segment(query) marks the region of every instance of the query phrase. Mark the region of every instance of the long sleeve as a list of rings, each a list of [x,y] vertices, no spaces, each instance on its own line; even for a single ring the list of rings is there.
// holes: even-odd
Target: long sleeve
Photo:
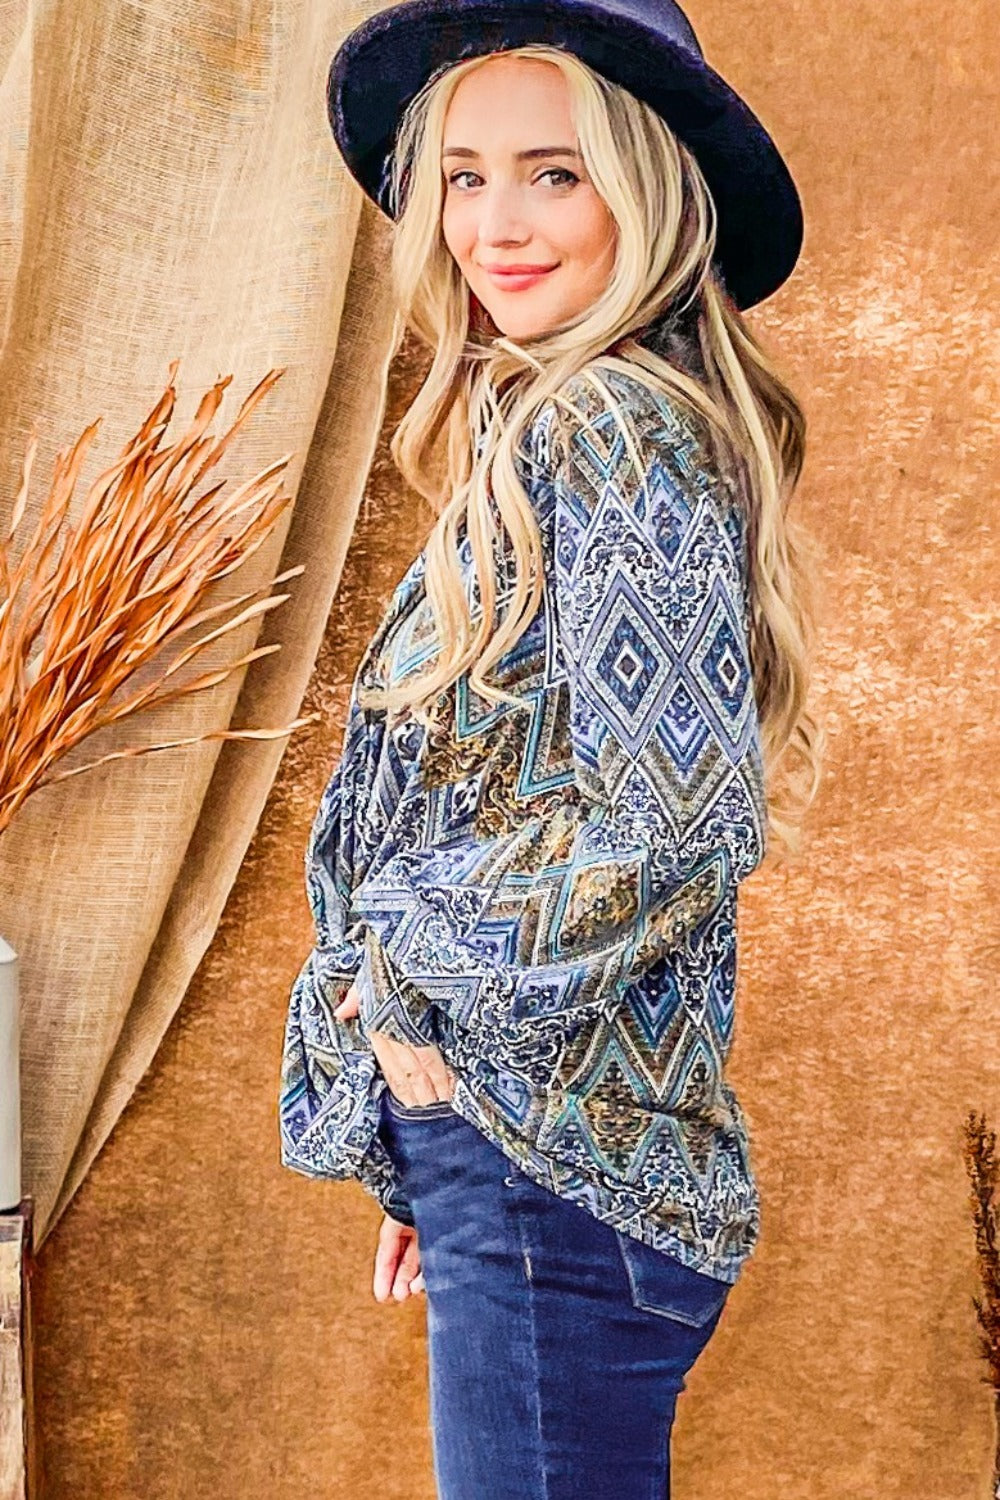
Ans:
[[[282,1044],[278,1108],[281,1164],[310,1178],[341,1178],[356,1175],[393,1218],[412,1225],[413,1214],[390,1161],[380,1148],[372,1149],[369,1103],[376,1062],[358,1019],[338,1020],[332,1012],[348,992],[364,959],[363,945],[345,932],[343,872],[337,858],[342,792],[342,768],[338,768],[328,783],[314,819],[305,857],[306,887],[317,940],[296,977],[290,996]]]
[[[559,431],[552,406],[538,422],[531,493],[550,550],[535,672],[513,686],[536,704],[499,710],[518,721],[523,757],[518,787],[528,782],[519,816],[495,833],[483,813],[498,779],[512,774],[497,762],[428,794],[432,810],[351,895],[351,913],[374,933],[398,1000],[409,996],[422,1014],[429,998],[459,1026],[565,1023],[602,1009],[609,1015],[632,980],[671,950],[697,940],[699,928],[764,857],[766,818],[762,759],[745,621],[743,529],[731,495],[711,471],[691,418],[676,404],[629,377],[612,377],[619,399],[628,404],[640,463],[635,471],[613,417],[582,375],[565,392],[584,413]],[[552,750],[547,778],[525,773],[544,739]],[[561,764],[553,749],[561,729],[544,703],[554,699],[568,748]]]
[[[670,399],[628,382],[638,442],[639,478],[630,478],[627,455],[610,413],[600,410],[591,427],[576,426],[555,466],[555,572],[559,637],[570,680],[572,746],[577,785],[602,814],[609,871],[636,863],[633,974],[688,938],[733,887],[756,869],[766,853],[767,812],[759,725],[751,671],[745,592],[747,565],[742,516],[712,469],[688,415]]]

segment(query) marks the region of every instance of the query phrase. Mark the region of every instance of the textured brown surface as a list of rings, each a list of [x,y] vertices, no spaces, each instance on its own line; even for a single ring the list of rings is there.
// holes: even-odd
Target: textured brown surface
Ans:
[[[761,872],[742,896],[740,1008],[730,1075],[753,1125],[764,1237],[681,1401],[674,1442],[677,1500],[736,1494],[744,1500],[986,1500],[993,1430],[970,1299],[977,1282],[961,1152],[961,1120],[972,1105],[1000,1116],[995,976],[1000,942],[994,870],[998,842],[997,463],[990,432],[999,399],[995,160],[998,73],[994,6],[974,0],[945,14],[925,0],[889,7],[829,0],[745,0],[719,8],[690,3],[708,57],[745,90],[787,152],[807,203],[807,249],[792,284],[752,319],[778,346],[811,419],[809,456],[798,505],[826,546],[828,604],[816,700],[831,733],[827,775],[800,865]],[[282,1499],[297,1496],[431,1500],[423,1357],[424,1301],[379,1308],[368,1290],[378,1208],[353,1184],[310,1183],[278,1167],[275,1107],[280,1032],[288,989],[310,941],[301,865],[308,823],[339,742],[347,688],[361,644],[429,522],[386,465],[382,447],[306,704],[325,709],[323,726],[293,742],[218,932],[152,1068],[44,1250],[37,1286],[37,1382],[49,1497]],[[406,359],[395,371],[387,434],[416,375]]]

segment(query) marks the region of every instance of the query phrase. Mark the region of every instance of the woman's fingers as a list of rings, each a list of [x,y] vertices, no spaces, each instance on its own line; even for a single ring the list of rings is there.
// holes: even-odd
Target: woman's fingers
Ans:
[[[378,1302],[385,1302],[393,1295],[400,1301],[408,1294],[411,1280],[419,1269],[419,1254],[415,1229],[385,1215],[380,1227],[376,1251],[373,1280],[373,1295]],[[400,1293],[399,1287],[406,1287]]]
[[[412,1283],[420,1271],[420,1262],[417,1238],[415,1234],[408,1237],[392,1286],[392,1294],[399,1301],[405,1300],[412,1290]]]
[[[454,1079],[439,1049],[433,1045],[414,1047],[396,1040],[385,1033],[374,1030],[369,1033],[369,1041],[391,1092],[404,1104],[424,1104],[451,1097]]]
[[[424,1076],[429,1079],[434,1092],[433,1097],[445,1099],[450,1098],[454,1085],[454,1077],[439,1049],[433,1045],[412,1049],[423,1068]]]

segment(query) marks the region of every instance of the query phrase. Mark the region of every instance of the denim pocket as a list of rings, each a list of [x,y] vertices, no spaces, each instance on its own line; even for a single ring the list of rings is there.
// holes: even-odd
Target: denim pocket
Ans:
[[[385,1103],[394,1116],[403,1119],[409,1118],[418,1119],[435,1117],[455,1114],[450,1099],[438,1099],[424,1104],[412,1105],[404,1103],[396,1098],[386,1086],[385,1093]]]
[[[656,1249],[621,1230],[615,1230],[629,1285],[632,1303],[635,1307],[670,1318],[693,1327],[701,1327],[721,1311],[731,1285],[687,1266],[675,1257]]]

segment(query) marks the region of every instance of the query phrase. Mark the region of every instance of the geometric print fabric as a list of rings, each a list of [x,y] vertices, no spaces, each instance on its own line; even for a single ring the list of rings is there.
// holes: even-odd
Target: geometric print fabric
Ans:
[[[766,817],[760,737],[749,656],[744,525],[729,492],[712,470],[694,417],[637,375],[603,367],[598,371],[628,415],[640,459],[638,470],[600,390],[581,372],[563,391],[576,415],[545,403],[517,459],[543,541],[544,593],[536,617],[493,674],[527,704],[485,704],[463,677],[443,699],[431,728],[350,705],[342,756],[318,808],[305,861],[318,942],[293,986],[283,1049],[280,1109],[283,1163],[309,1176],[357,1177],[396,1218],[410,1216],[376,1132],[382,1079],[365,1036],[372,1029],[440,1046],[456,1078],[452,1105],[537,1182],[692,1267],[732,1283],[757,1241],[760,1215],[745,1117],[723,1074],[734,1027],[737,887],[765,857]],[[419,669],[437,649],[419,555],[399,585],[354,681],[395,681]],[[338,1023],[331,1012],[356,977],[362,1000],[359,1018]],[[476,582],[464,539],[459,556],[473,606]]]

